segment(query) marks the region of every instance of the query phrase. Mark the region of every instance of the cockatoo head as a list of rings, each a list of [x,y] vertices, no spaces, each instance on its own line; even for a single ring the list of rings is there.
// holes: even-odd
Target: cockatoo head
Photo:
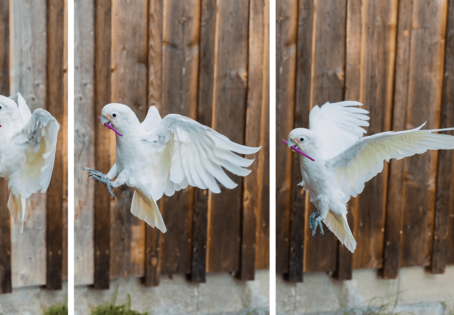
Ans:
[[[0,95],[0,124],[1,128],[5,128],[8,125],[17,124],[19,128],[22,124],[22,119],[21,117],[19,108],[16,102],[11,98]]]
[[[308,129],[302,128],[296,128],[290,132],[288,139],[288,147],[291,148],[292,146],[296,146],[298,148],[303,151],[310,151],[317,146],[316,136],[313,132]]]
[[[102,109],[101,122],[104,126],[107,123],[120,133],[124,135],[134,131],[140,123],[137,117],[130,107],[122,104],[116,103],[112,103],[107,105]]]

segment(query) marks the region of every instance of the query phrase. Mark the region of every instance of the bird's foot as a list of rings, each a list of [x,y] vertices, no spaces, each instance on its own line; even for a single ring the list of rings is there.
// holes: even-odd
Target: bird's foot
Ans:
[[[104,174],[100,172],[90,168],[85,168],[83,169],[89,172],[88,178],[89,177],[95,178],[94,179],[97,181],[96,184],[97,187],[98,182],[102,182],[108,189],[109,193],[113,200],[115,199],[115,196],[112,191],[112,182],[108,179],[107,175]]]
[[[314,238],[318,227],[320,227],[321,238],[323,235],[324,237],[324,232],[322,223],[321,222],[322,218],[320,216],[320,212],[318,211],[311,214],[309,220],[309,226],[312,231],[312,235]]]

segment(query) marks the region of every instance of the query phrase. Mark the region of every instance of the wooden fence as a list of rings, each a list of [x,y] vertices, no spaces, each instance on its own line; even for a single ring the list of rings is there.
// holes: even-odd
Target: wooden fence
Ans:
[[[14,224],[7,208],[8,194],[7,183],[4,179],[0,181],[0,293],[10,293],[13,288],[44,285],[51,290],[58,290],[62,288],[62,278],[67,276],[67,226],[66,222],[67,216],[67,169],[66,164],[67,132],[66,45],[66,2],[59,0],[34,0],[0,1],[0,94],[8,96],[17,92],[23,95],[32,111],[37,108],[45,108],[61,123],[53,175],[47,194],[34,194],[27,202],[28,211],[24,231],[20,234],[20,226]]]
[[[277,15],[277,245],[277,271],[288,275],[289,281],[302,281],[304,272],[318,271],[333,272],[340,279],[351,279],[352,269],[377,268],[381,270],[384,278],[397,278],[399,267],[416,266],[428,266],[433,273],[443,273],[446,265],[454,264],[454,163],[452,151],[430,152],[386,165],[383,172],[367,184],[363,193],[349,204],[349,222],[358,245],[352,256],[329,231],[324,238],[311,238],[306,222],[309,214],[315,210],[297,183],[301,181],[297,157],[278,141],[286,138],[293,127],[307,127],[310,108],[328,101],[357,100],[363,103],[371,117],[368,134],[414,128],[427,121],[426,128],[454,127],[454,0],[410,0],[278,0]]]
[[[101,1],[79,0],[75,3],[76,15],[75,158],[76,162],[75,275],[76,284],[85,285],[94,284],[94,288],[109,288],[109,279],[119,277],[145,277],[146,286],[158,286],[160,275],[188,274],[193,282],[204,282],[206,272],[237,272],[242,280],[254,279],[254,270],[269,268],[269,198],[268,123],[269,119],[268,16],[268,0],[232,1],[198,0]],[[115,202],[110,201],[106,188],[102,184],[97,188],[82,170],[86,165],[106,173],[115,161],[115,138],[97,120],[103,106],[111,102],[119,102],[130,106],[140,119],[144,119],[149,106],[157,106],[162,115],[176,113],[188,116],[214,128],[236,142],[263,147],[251,168],[253,172],[245,179],[233,178],[239,185],[235,190],[223,190],[220,195],[212,195],[200,189],[187,189],[160,201],[160,208],[169,232],[163,234],[149,227],[130,213],[131,189],[122,187],[114,191],[117,197]]]

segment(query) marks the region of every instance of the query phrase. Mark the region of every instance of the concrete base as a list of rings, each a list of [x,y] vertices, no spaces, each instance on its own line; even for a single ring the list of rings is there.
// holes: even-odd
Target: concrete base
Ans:
[[[127,293],[131,295],[132,309],[142,312],[148,311],[150,315],[203,314],[220,314],[259,315],[269,314],[269,270],[256,271],[255,281],[242,282],[227,274],[207,274],[207,282],[203,284],[193,284],[189,282],[181,275],[176,275],[171,279],[161,276],[159,287],[151,288],[145,288],[137,278],[120,279],[111,281],[110,290],[104,291],[94,290],[85,286],[75,288],[75,300],[76,310],[75,314],[80,315],[90,314],[90,310],[103,303],[110,303],[118,286],[117,305],[121,305],[125,303]]]
[[[446,273],[442,275],[434,275],[425,271],[424,268],[417,267],[400,269],[399,278],[395,280],[384,280],[377,276],[377,270],[357,270],[353,272],[353,279],[349,281],[337,281],[325,273],[314,273],[304,274],[304,282],[295,284],[284,281],[278,274],[276,287],[277,297],[277,314],[289,314],[293,315],[306,314],[369,314],[376,312],[380,314],[431,314],[450,315],[454,314],[454,266],[446,268]]]
[[[9,294],[0,294],[0,315],[31,315],[42,314],[44,310],[53,305],[60,303],[66,303],[67,299],[67,284],[65,281],[62,291],[49,291],[40,287],[34,287],[17,289],[13,289],[13,293]]]

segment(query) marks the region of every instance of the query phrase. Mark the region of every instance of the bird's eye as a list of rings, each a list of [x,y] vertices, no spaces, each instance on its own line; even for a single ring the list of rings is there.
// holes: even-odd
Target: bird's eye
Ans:
[[[304,141],[304,138],[301,137],[299,140],[302,142]]]
[[[111,116],[115,118],[115,117],[118,115],[114,113],[114,114]]]
[[[0,106],[0,111],[2,108],[2,106]]]

